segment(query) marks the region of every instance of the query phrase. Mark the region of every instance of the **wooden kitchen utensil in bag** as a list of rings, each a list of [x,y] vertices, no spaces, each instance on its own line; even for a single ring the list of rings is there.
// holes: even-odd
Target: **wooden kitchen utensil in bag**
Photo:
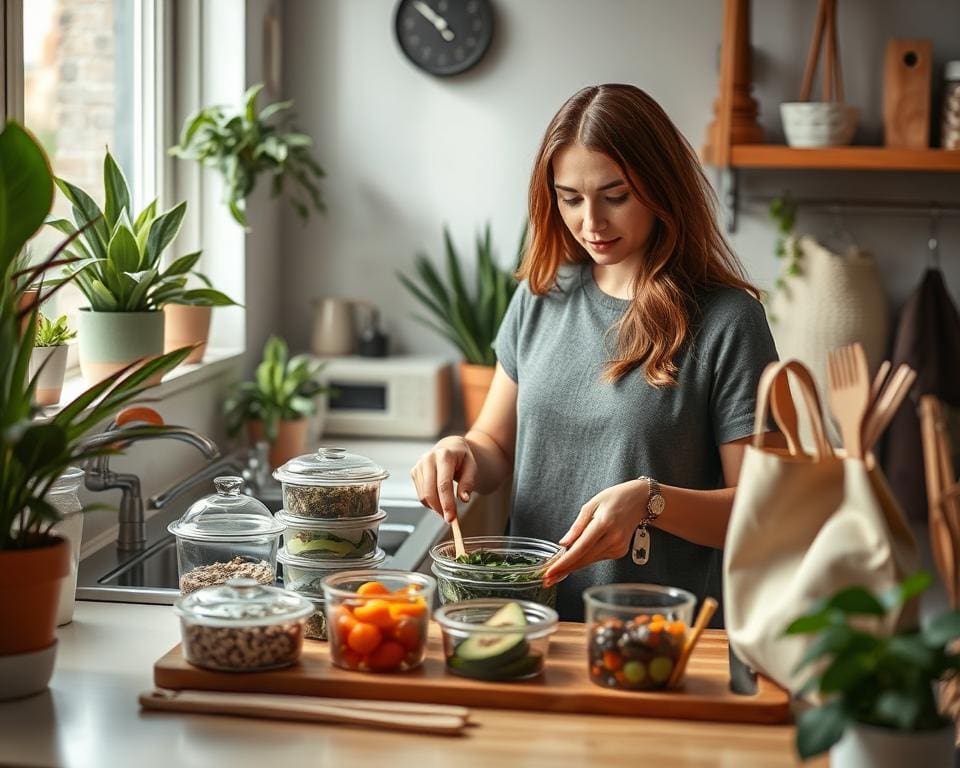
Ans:
[[[814,603],[848,586],[859,585],[882,593],[917,569],[916,544],[884,479],[869,457],[867,462],[835,455],[825,435],[823,418],[814,381],[807,367],[795,360],[770,364],[759,380],[753,441],[745,452],[724,548],[724,595],[725,623],[732,649],[751,667],[796,693],[811,671],[796,675],[794,670],[812,640],[809,636],[784,636],[784,630],[795,618],[810,611]],[[790,397],[790,388],[782,385],[788,373],[794,375],[814,440],[811,454],[764,445],[771,397]],[[891,614],[889,621],[894,625],[902,618]]]

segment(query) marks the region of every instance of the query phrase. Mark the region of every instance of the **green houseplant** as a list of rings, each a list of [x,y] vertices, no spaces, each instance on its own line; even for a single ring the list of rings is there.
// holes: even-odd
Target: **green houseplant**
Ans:
[[[225,306],[234,304],[233,300],[209,286],[209,280],[194,269],[201,255],[200,251],[181,256],[164,268],[161,263],[162,255],[179,233],[186,210],[185,201],[158,215],[156,199],[132,219],[130,190],[123,173],[108,150],[105,156],[103,170],[105,197],[102,209],[86,192],[63,179],[57,179],[56,184],[72,206],[73,221],[66,219],[50,220],[49,225],[65,234],[73,235],[90,222],[81,235],[70,242],[67,253],[76,260],[65,268],[67,279],[74,279],[90,305],[79,315],[80,362],[81,370],[87,382],[95,382],[137,360],[164,352],[164,306],[169,304]],[[188,281],[191,275],[205,283],[204,287],[188,288]]]
[[[258,366],[253,380],[238,383],[231,391],[224,403],[228,432],[235,435],[246,425],[252,444],[264,439],[270,443],[269,462],[274,468],[305,451],[309,418],[318,413],[317,397],[328,391],[317,377],[325,364],[309,355],[290,356],[285,342],[277,336],[271,336],[265,344],[262,361]]]
[[[48,269],[65,264],[62,253],[87,231],[83,228],[68,238],[55,252],[24,273],[16,263],[24,245],[41,227],[52,206],[54,185],[47,159],[36,141],[19,125],[9,122],[0,133],[0,348],[5,352],[0,357],[0,617],[0,699],[28,695],[45,688],[53,668],[56,649],[54,630],[61,582],[69,569],[69,553],[66,541],[49,533],[60,516],[45,496],[69,467],[115,449],[86,447],[83,436],[140,394],[150,378],[175,367],[189,350],[180,350],[153,360],[136,370],[124,369],[91,387],[47,420],[39,420],[34,398],[38,380],[27,373],[36,338],[38,306],[60,286],[54,286],[21,308],[25,286],[35,284]],[[20,323],[27,318],[27,333],[21,332]]]
[[[257,98],[264,85],[259,84],[251,87],[244,95],[242,109],[235,110],[222,106],[211,106],[200,110],[185,122],[179,144],[171,148],[170,152],[179,158],[192,159],[221,172],[225,185],[225,201],[234,219],[246,228],[246,199],[252,193],[260,174],[267,174],[272,178],[271,195],[276,197],[284,193],[285,183],[287,196],[298,215],[305,221],[309,218],[310,203],[316,211],[324,211],[324,205],[317,183],[325,174],[311,153],[312,139],[307,135],[289,127],[286,121],[274,119],[293,106],[292,101],[274,102],[257,111]],[[295,184],[300,193],[306,195],[307,203],[288,188]]]
[[[479,413],[492,380],[496,358],[492,344],[514,292],[518,286],[514,274],[521,260],[526,237],[526,225],[522,231],[512,271],[504,270],[494,260],[489,223],[476,240],[476,263],[473,291],[468,290],[462,259],[455,247],[447,227],[443,230],[445,251],[446,281],[427,255],[418,252],[414,265],[418,281],[402,273],[397,273],[399,280],[427,311],[428,315],[414,315],[416,319],[449,341],[460,350],[463,357],[460,367],[460,378],[467,427],[471,426]]]
[[[837,768],[848,766],[951,765],[954,739],[954,725],[939,715],[935,687],[939,681],[956,675],[960,667],[960,657],[950,647],[960,635],[960,611],[953,610],[934,617],[925,626],[885,634],[874,630],[889,611],[897,610],[926,589],[932,581],[929,573],[919,572],[888,593],[879,596],[859,586],[841,590],[790,624],[785,633],[816,635],[797,670],[818,664],[804,689],[805,694],[816,691],[823,703],[804,712],[798,718],[796,743],[799,754],[805,759],[831,749],[831,765]],[[909,763],[902,762],[904,755],[910,755]]]
[[[28,375],[31,379],[36,379],[35,400],[37,405],[55,405],[60,399],[66,369],[68,350],[68,342],[75,338],[76,332],[69,329],[66,314],[52,321],[42,313],[38,313],[34,348],[31,354]]]

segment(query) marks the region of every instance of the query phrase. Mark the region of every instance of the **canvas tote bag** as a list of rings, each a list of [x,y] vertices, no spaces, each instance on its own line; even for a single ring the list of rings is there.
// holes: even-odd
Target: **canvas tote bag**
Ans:
[[[917,569],[917,554],[914,539],[880,471],[868,462],[836,456],[826,437],[819,400],[811,372],[797,360],[769,364],[759,383],[753,440],[745,452],[724,548],[724,592],[725,620],[731,646],[744,662],[793,692],[801,688],[809,673],[795,674],[795,668],[811,641],[811,636],[784,636],[783,631],[794,619],[810,610],[816,601],[848,586],[859,585],[883,592]],[[774,416],[795,409],[787,374],[794,374],[794,391],[800,391],[813,441],[812,453],[765,447],[765,436],[771,400],[775,399]],[[900,617],[890,616],[888,624],[894,625]]]

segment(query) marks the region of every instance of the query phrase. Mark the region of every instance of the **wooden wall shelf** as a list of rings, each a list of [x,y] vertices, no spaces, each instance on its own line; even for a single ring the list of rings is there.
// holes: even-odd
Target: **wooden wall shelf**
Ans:
[[[919,149],[915,150],[880,147],[853,146],[807,149],[791,148],[783,145],[735,145],[731,147],[730,166],[736,168],[795,168],[833,170],[908,171],[931,172],[960,172],[960,151],[936,149]]]

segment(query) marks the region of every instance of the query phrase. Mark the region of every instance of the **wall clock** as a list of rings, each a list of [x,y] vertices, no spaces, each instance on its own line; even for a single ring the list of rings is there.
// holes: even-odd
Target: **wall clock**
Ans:
[[[401,0],[396,7],[395,32],[399,46],[407,58],[420,69],[437,76],[449,76],[464,72],[477,64],[489,48],[493,34],[493,14],[490,0]]]

